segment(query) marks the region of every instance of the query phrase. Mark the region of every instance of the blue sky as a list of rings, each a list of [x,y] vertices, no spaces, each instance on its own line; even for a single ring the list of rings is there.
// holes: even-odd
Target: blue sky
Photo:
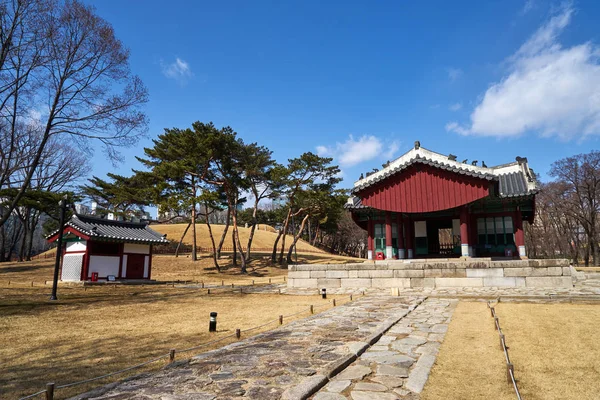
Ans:
[[[131,51],[131,68],[148,86],[151,98],[146,110],[150,120],[149,138],[124,152],[125,162],[114,169],[97,150],[92,162],[94,175],[101,176],[113,171],[127,175],[132,168],[140,168],[133,155],[141,155],[151,139],[168,127],[187,127],[197,120],[233,127],[247,142],[255,141],[270,148],[281,163],[308,150],[333,157],[342,167],[345,187],[350,187],[362,172],[373,169],[409,150],[416,139],[429,150],[456,154],[459,159],[484,160],[488,166],[514,161],[515,156],[527,156],[531,167],[547,181],[550,164],[558,159],[597,148],[600,131],[600,52],[600,4],[594,1],[548,2],[542,0],[481,2],[335,1],[245,1],[233,2],[88,0],[115,29],[117,35]]]

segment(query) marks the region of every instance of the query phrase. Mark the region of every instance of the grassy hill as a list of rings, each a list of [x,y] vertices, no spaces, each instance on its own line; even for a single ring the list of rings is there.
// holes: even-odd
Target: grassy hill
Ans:
[[[272,249],[277,234],[273,228],[267,225],[258,225],[255,231],[252,248],[259,251],[263,249]],[[185,229],[188,224],[173,224],[151,225],[152,229],[162,234],[167,234],[167,239],[178,242]],[[205,248],[209,248],[212,246],[206,225],[204,224],[196,224],[197,246]],[[297,252],[325,252],[299,239],[297,246]],[[244,248],[247,244],[250,228],[239,227],[240,240]],[[211,226],[217,245],[224,230],[224,225],[211,225]],[[230,226],[224,246],[230,248],[232,247],[231,233],[232,231]],[[190,228],[184,240],[184,244],[192,244],[192,228]],[[292,235],[288,235],[286,241],[286,247],[290,244],[293,239]]]

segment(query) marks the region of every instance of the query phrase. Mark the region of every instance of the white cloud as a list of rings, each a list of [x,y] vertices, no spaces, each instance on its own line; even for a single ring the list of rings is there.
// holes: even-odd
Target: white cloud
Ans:
[[[448,107],[450,111],[460,111],[458,110],[462,109],[462,103],[456,103],[449,105],[449,107]]]
[[[457,80],[462,76],[463,72],[461,69],[457,68],[449,67],[451,68],[447,68],[448,78],[449,78],[451,82],[453,82]]]
[[[182,59],[178,58],[172,63],[166,64],[161,60],[160,64],[163,75],[170,79],[174,79],[181,83],[185,83],[190,78],[193,76],[189,63]]]
[[[568,5],[534,33],[508,60],[508,76],[488,88],[481,101],[475,108],[470,117],[470,124],[462,126],[456,122],[451,122],[446,125],[446,130],[464,134],[503,137],[514,137],[530,132],[536,132],[543,136],[556,136],[565,140],[600,134],[600,49],[589,42],[565,48],[558,41],[558,37],[571,21],[573,9]]]
[[[317,146],[316,148],[318,155],[332,157],[343,167],[349,167],[376,158],[391,159],[399,148],[399,144],[396,140],[386,144],[374,135],[363,135],[356,140],[353,135],[349,135],[349,138],[343,143],[337,142],[335,146]]]
[[[524,5],[520,12],[521,15],[525,15],[526,14],[530,11],[536,7],[535,0],[526,0]]]

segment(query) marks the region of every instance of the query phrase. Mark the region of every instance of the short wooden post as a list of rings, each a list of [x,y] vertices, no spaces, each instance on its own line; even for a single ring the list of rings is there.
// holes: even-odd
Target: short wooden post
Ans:
[[[31,287],[34,287],[34,283],[33,280],[31,283]]]
[[[514,367],[512,363],[507,363],[507,382],[511,384],[512,384],[512,380],[511,373],[512,372],[513,377],[514,375]]]
[[[207,289],[207,294],[210,294],[210,289],[211,288]]]
[[[313,305],[310,305],[310,313],[313,314],[314,314],[314,310]]]
[[[283,315],[280,315],[279,318],[279,324],[282,325],[283,323]]]
[[[501,333],[499,336],[500,340],[500,349],[503,350],[504,350],[504,345],[503,343],[505,338],[504,334]]]
[[[273,283],[272,282],[272,280],[270,277],[269,279],[269,284]]]
[[[334,308],[336,305],[336,301],[334,298],[332,301]]]
[[[204,283],[202,280],[201,284],[201,288],[204,288]]]
[[[241,337],[241,331],[240,329],[236,329],[235,334],[237,339],[240,339]]]
[[[175,349],[171,349],[169,355],[169,363],[173,363],[175,359],[175,354],[176,350]]]
[[[490,307],[490,312],[492,317],[495,317],[494,312],[494,307]]]
[[[280,295],[281,293],[281,289],[279,287],[278,291]]]
[[[252,285],[255,285],[255,280],[252,280]]]
[[[350,295],[350,301],[354,300],[353,299],[353,297],[351,293]]]
[[[494,318],[495,329],[498,330],[499,325],[499,321],[497,317]]]
[[[283,279],[284,282],[286,282],[286,276],[284,276]]]
[[[231,287],[234,288],[234,284],[232,282]]]
[[[46,400],[52,400],[54,399],[54,395],[55,383],[47,383],[46,387],[46,391],[45,396],[46,394]]]

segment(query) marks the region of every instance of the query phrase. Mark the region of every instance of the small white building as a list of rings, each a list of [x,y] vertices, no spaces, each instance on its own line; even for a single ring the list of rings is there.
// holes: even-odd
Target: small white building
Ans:
[[[62,233],[64,246],[61,268],[61,281],[107,280],[110,275],[116,279],[150,279],[152,263],[152,245],[168,243],[166,237],[149,228],[147,224],[103,219],[75,214],[65,225]],[[50,242],[56,241],[59,235],[58,229],[46,239]]]

